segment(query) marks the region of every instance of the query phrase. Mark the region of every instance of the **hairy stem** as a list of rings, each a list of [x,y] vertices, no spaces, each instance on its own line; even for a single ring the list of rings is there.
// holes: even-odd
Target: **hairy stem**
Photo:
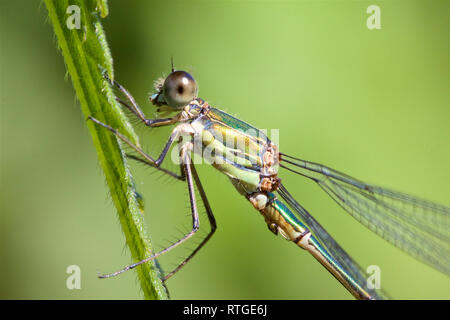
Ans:
[[[71,79],[85,119],[91,116],[117,129],[139,146],[138,138],[117,103],[114,94],[106,80],[102,77],[102,72],[106,71],[113,80],[113,69],[112,60],[100,19],[108,15],[108,8],[105,0],[91,1],[83,0],[53,0],[44,0],[57,38],[58,45],[61,50],[67,69]],[[151,255],[153,252],[144,221],[143,214],[130,172],[127,165],[126,158],[115,136],[103,128],[87,120],[87,125],[99,158],[110,192],[111,197],[116,208],[124,235],[134,261],[139,261]],[[167,291],[160,279],[159,270],[154,261],[139,266],[136,270],[145,299],[168,299]]]

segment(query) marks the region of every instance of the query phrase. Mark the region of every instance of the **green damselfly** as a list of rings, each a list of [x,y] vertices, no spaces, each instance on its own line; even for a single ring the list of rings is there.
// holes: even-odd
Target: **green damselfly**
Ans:
[[[204,205],[211,228],[208,234],[184,261],[163,277],[165,281],[182,268],[212,236],[216,228],[215,218],[196,170],[192,155],[198,155],[228,177],[235,188],[262,214],[270,231],[279,234],[313,255],[356,299],[383,299],[388,297],[381,289],[368,286],[365,272],[341,247],[321,225],[290,194],[279,178],[279,169],[298,174],[315,182],[352,216],[383,238],[412,256],[445,274],[450,276],[450,208],[406,194],[369,184],[320,164],[307,161],[279,152],[277,146],[260,130],[210,105],[197,96],[198,88],[194,79],[188,72],[176,71],[172,68],[172,72],[165,78],[159,79],[155,84],[156,93],[150,96],[150,100],[159,113],[176,113],[173,117],[148,119],[129,92],[117,82],[107,79],[123,93],[127,101],[117,98],[118,102],[129,110],[148,127],[157,127],[176,125],[160,155],[156,160],[115,129],[92,117],[89,119],[109,130],[139,154],[128,156],[187,183],[193,222],[192,230],[183,237],[158,253],[113,273],[99,276],[105,278],[115,276],[158,257],[192,237],[199,228],[199,217],[195,192],[196,188]],[[180,173],[170,171],[160,167],[174,143],[178,145]]]

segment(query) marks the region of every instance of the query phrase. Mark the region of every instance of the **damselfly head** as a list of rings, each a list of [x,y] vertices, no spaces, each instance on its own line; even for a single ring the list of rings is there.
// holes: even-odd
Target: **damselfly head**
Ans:
[[[160,78],[155,81],[154,86],[157,93],[151,95],[150,100],[154,105],[159,107],[156,110],[159,115],[162,113],[170,113],[181,109],[197,98],[198,88],[197,84],[193,77],[188,73],[184,71],[173,71],[165,78]]]
[[[165,80],[163,85],[162,92],[164,99],[168,106],[178,109],[184,107],[197,97],[198,89],[197,83],[192,76],[188,73],[184,71],[174,71],[167,76]]]

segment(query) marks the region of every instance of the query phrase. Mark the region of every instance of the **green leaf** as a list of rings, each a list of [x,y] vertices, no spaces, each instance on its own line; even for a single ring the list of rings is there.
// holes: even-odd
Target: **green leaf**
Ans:
[[[112,59],[100,19],[108,14],[107,0],[90,1],[86,0],[57,0],[44,0],[68,71],[70,76],[85,119],[91,116],[117,129],[132,141],[139,146],[139,142],[137,137],[118,104],[108,82],[102,77],[102,71],[106,71],[113,80],[113,70]],[[149,237],[145,226],[143,214],[130,172],[127,165],[125,154],[122,150],[116,137],[107,130],[95,124],[91,121],[86,121],[87,125],[91,134],[110,191],[111,197],[116,208],[121,226],[134,261],[139,261],[149,256],[153,253]],[[168,295],[164,285],[161,281],[156,262],[152,261],[136,268],[143,294],[146,299],[167,299]],[[76,22],[77,6],[80,14],[79,29]]]

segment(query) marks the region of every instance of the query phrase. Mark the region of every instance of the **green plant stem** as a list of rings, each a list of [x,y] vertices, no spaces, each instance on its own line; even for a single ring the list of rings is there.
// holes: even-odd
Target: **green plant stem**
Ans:
[[[112,60],[100,19],[108,14],[106,0],[92,1],[82,0],[49,0],[44,0],[69,74],[71,79],[85,119],[91,116],[117,129],[139,146],[138,138],[122,112],[109,85],[102,75],[104,69],[113,79],[113,71]],[[119,220],[132,256],[134,261],[140,261],[153,253],[146,229],[142,212],[143,208],[139,204],[132,177],[128,169],[125,156],[116,137],[106,130],[90,121],[86,121],[88,126],[110,191],[111,197],[119,215]],[[155,262],[151,261],[136,268],[143,294],[146,299],[167,299],[168,295],[160,279],[159,271]],[[80,10],[80,29],[70,29],[66,23],[75,12],[66,13],[70,5],[76,5]]]

